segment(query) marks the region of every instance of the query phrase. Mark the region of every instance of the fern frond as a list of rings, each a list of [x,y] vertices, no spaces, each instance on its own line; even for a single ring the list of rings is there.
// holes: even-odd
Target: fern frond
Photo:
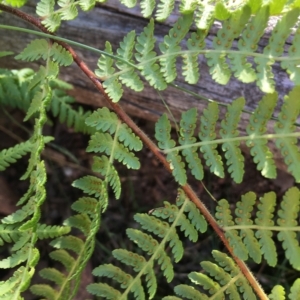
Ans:
[[[299,95],[300,91],[300,87],[296,86],[287,96],[285,96],[283,105],[280,113],[278,117],[278,121],[275,126],[275,132],[282,134],[289,132],[292,132],[296,129],[294,124],[300,112]],[[299,148],[297,145],[297,137],[281,137],[276,140],[276,145],[280,150],[285,162],[288,167],[288,169],[295,178],[296,182],[300,182],[300,171],[298,165],[300,162],[300,153]]]
[[[243,9],[237,11],[231,15],[230,19],[225,21],[222,28],[218,31],[217,35],[214,39],[213,44],[214,49],[220,49],[224,50],[226,49],[230,49],[235,38],[239,36],[245,25],[250,16],[251,11],[248,6],[244,6]],[[213,79],[218,83],[222,84],[226,84],[229,80],[231,75],[231,71],[226,61],[226,54],[210,53],[206,54],[208,67],[210,65],[210,73]]]
[[[151,16],[153,11],[155,7],[156,1],[154,0],[141,0],[140,2],[141,12],[144,18],[147,18]]]
[[[61,236],[66,234],[70,232],[71,228],[67,226],[51,226],[44,224],[39,224],[37,227],[36,233],[37,233],[39,239],[53,238]]]
[[[138,169],[140,168],[140,163],[137,157],[124,146],[112,138],[110,134],[106,133],[101,133],[97,132],[92,136],[87,149],[88,152],[103,152],[107,154],[107,155],[111,155],[120,162],[124,164],[127,168]]]
[[[99,109],[91,114],[86,120],[86,124],[89,126],[94,127],[98,130],[100,130],[103,132],[107,132],[107,131],[111,134],[116,134],[119,141],[123,143],[127,147],[131,150],[138,151],[142,149],[142,143],[139,137],[136,136],[128,126],[127,124],[121,123],[119,119],[115,113],[110,112],[108,108],[104,107],[104,108]]]
[[[293,284],[290,290],[290,294],[288,295],[289,299],[297,299],[298,296],[299,298],[300,292],[300,278],[298,278]]]
[[[137,73],[135,68],[133,66],[129,66],[128,63],[120,62],[122,61],[117,61],[116,65],[121,72],[120,76],[119,77],[120,81],[125,85],[135,91],[142,91],[144,87],[143,83],[139,77]],[[121,58],[127,62],[132,62],[133,51],[135,43],[135,35],[136,37],[135,31],[130,31],[124,38],[122,42],[120,42],[120,48],[117,49],[117,55]]]
[[[105,297],[105,299],[112,299],[110,300],[116,299],[120,299],[121,295],[121,293],[117,290],[113,288],[107,284],[99,283],[94,283],[87,286],[87,291],[92,294],[95,295],[102,297]]]
[[[188,51],[186,51],[186,53],[182,55],[183,60],[182,73],[184,77],[186,82],[190,84],[196,84],[198,81],[200,76],[199,71],[199,64],[198,57],[200,53],[200,50],[204,48],[205,46],[205,38],[207,34],[207,31],[202,30],[198,29],[197,32],[193,32],[190,39],[188,39],[187,44]]]
[[[169,120],[165,114],[163,114],[156,123],[155,128],[155,137],[157,140],[160,148],[165,150],[173,148],[176,144],[174,140],[172,140],[170,135],[171,125]],[[184,167],[186,165],[182,162],[178,151],[173,151],[167,155],[167,159],[171,166],[172,173],[177,182],[178,182],[182,185],[186,184],[187,179]]]
[[[31,61],[37,60],[41,58],[45,60],[50,57],[60,65],[65,66],[69,65],[74,61],[70,53],[60,45],[55,42],[51,45],[46,39],[36,39],[31,41],[29,45],[18,55],[14,58],[22,60]]]
[[[192,23],[193,14],[186,14],[178,19],[178,21],[174,24],[173,28],[169,32],[169,34],[164,37],[164,42],[159,44],[159,48],[163,55],[160,59],[161,68],[161,72],[162,72],[165,78],[166,82],[171,82],[175,79],[177,75],[176,70],[176,59],[181,48],[179,45],[180,43],[187,33]]]
[[[264,28],[268,25],[267,24],[269,13],[269,6],[264,6],[258,10],[257,14],[250,18],[249,23],[248,21],[246,27],[243,32],[238,42],[238,50],[245,52],[252,52],[256,51],[258,42],[264,32]],[[257,77],[254,69],[252,66],[252,64],[247,61],[247,56],[240,53],[239,55],[229,55],[230,62],[232,66],[232,71],[234,72],[234,76],[244,83],[247,83],[255,81]]]
[[[197,117],[197,110],[193,108],[183,113],[181,119],[180,124],[180,128],[179,132],[181,137],[180,136],[179,143],[182,145],[187,145],[196,142],[196,138],[193,136],[196,125]],[[198,147],[188,147],[190,148],[183,149],[182,152],[183,155],[188,164],[188,166],[195,178],[202,181],[204,175],[203,168],[201,161],[197,153]]]
[[[299,211],[300,199],[300,192],[296,187],[292,187],[286,193],[281,204],[280,208],[277,213],[278,215],[277,222],[278,226],[275,226],[273,222],[275,205],[275,195],[273,192],[267,193],[261,198],[258,206],[258,210],[254,222],[250,216],[256,199],[254,193],[250,192],[244,195],[241,200],[236,205],[235,214],[237,217],[234,222],[229,207],[229,203],[224,199],[220,200],[216,209],[216,216],[218,223],[223,229],[226,237],[233,248],[236,255],[245,261],[249,254],[255,262],[259,263],[263,254],[269,265],[274,266],[277,264],[277,258],[276,247],[272,237],[272,231],[279,231],[278,235],[278,239],[282,241],[282,245],[286,252],[286,257],[290,262],[294,269],[299,270],[300,267],[298,258],[300,254],[300,248],[295,229],[298,225],[297,219]]]
[[[282,208],[278,210],[278,218],[277,223],[283,230],[278,233],[278,240],[282,241],[282,245],[285,250],[286,256],[289,260],[294,269],[300,270],[300,263],[299,259],[300,253],[300,248],[297,233],[291,230],[284,230],[285,227],[292,227],[297,226],[298,222],[297,221],[299,212],[300,202],[300,191],[295,187],[291,187],[286,193],[283,198],[283,201],[281,201],[280,208]]]
[[[90,215],[94,215],[97,205],[98,201],[93,198],[87,197],[83,197],[81,198],[80,198],[71,205],[72,209],[78,212],[82,213],[86,213]]]
[[[62,8],[59,11],[59,13],[61,17],[62,20],[72,20],[76,18],[78,14],[78,9],[77,11],[76,5],[74,0],[60,0],[56,3]]]
[[[2,171],[6,169],[6,168],[10,166],[10,164],[14,163],[23,156],[30,152],[32,148],[32,143],[29,141],[28,141],[18,144],[13,147],[6,149],[2,150],[0,153],[0,171]]]
[[[158,6],[157,4],[156,19],[159,21],[163,21],[168,18],[169,14],[170,15],[174,8],[174,4],[175,0],[168,0],[166,1],[159,1]]]
[[[214,2],[211,0],[204,0],[196,6],[195,15],[195,23],[197,28],[201,30],[205,30],[209,29],[212,24],[214,20],[215,12],[215,7],[212,2]]]
[[[240,183],[242,181],[244,173],[244,158],[239,147],[240,145],[239,141],[233,142],[227,142],[226,139],[234,138],[234,137],[238,136],[237,126],[240,119],[241,113],[243,108],[245,104],[245,98],[239,98],[234,101],[228,106],[226,115],[224,120],[222,120],[221,125],[220,136],[224,139],[224,143],[222,143],[222,149],[225,153],[225,157],[227,161],[228,170],[231,176],[236,183]]]
[[[116,77],[111,77],[114,73],[115,72],[115,68],[113,66],[114,60],[109,56],[105,55],[101,55],[98,61],[97,65],[99,69],[95,69],[95,74],[101,78],[103,81],[104,79],[103,86],[104,88],[107,93],[114,102],[118,102],[122,96],[123,92],[122,86],[118,78]],[[105,49],[104,51],[110,55],[114,54],[113,53],[111,44],[107,41],[106,41],[105,45]]]
[[[271,294],[267,295],[269,296],[269,299],[276,300],[285,300],[285,292],[283,287],[279,285],[277,285],[272,289]]]
[[[55,2],[54,0],[41,0],[37,3],[36,10],[36,14],[40,16],[42,19],[42,23],[46,28],[52,32],[53,32],[59,28],[61,22],[61,18],[59,14],[54,14],[54,10]]]
[[[263,51],[264,57],[255,57],[254,60],[257,65],[257,84],[262,91],[266,93],[274,93],[274,83],[272,71],[270,66],[274,63],[274,59],[268,57],[277,56],[282,54],[284,50],[284,42],[289,35],[293,26],[297,20],[299,15],[299,10],[300,9],[296,8],[292,10],[283,15],[283,16],[277,23],[275,27],[269,40],[269,44],[265,47]]]
[[[156,89],[160,90],[164,90],[167,86],[162,74],[159,66],[154,59],[157,55],[155,51],[153,51],[155,45],[154,30],[154,22],[152,18],[148,25],[144,29],[142,33],[137,37],[137,42],[135,48],[137,52],[135,55],[136,60],[141,63],[140,70],[141,73],[149,83],[152,86]]]
[[[134,271],[139,273],[135,276],[125,273],[121,275],[131,279],[132,281],[129,287],[126,283],[127,289],[123,292],[122,297],[126,298],[128,293],[133,291],[133,286],[136,286],[138,290],[141,289],[140,293],[144,295],[140,279],[143,274],[145,279],[149,296],[147,299],[152,299],[155,295],[157,287],[157,283],[154,268],[154,262],[158,263],[160,268],[169,283],[173,279],[174,273],[172,262],[166,250],[167,243],[172,252],[176,262],[182,258],[183,250],[182,242],[179,238],[176,228],[179,227],[191,241],[195,242],[197,239],[197,230],[200,229],[203,233],[207,228],[207,224],[203,217],[193,203],[191,203],[182,190],[178,190],[178,194],[177,207],[165,201],[165,207],[152,210],[149,214],[136,214],[134,218],[141,226],[145,230],[152,234],[147,234],[138,229],[129,228],[126,232],[128,237],[143,251],[150,256],[148,260],[144,257],[133,252],[122,249],[113,250],[113,256],[124,264],[133,268]],[[111,299],[107,290],[108,286],[96,285],[91,285],[87,288],[92,294],[101,295],[105,295],[106,299]],[[108,274],[114,274],[114,270],[119,271],[110,265],[108,269],[112,268],[113,272]],[[134,296],[139,299],[138,293]],[[106,270],[106,264],[103,269],[98,270]],[[115,295],[115,289],[111,292]],[[161,238],[160,242],[156,237]]]
[[[83,177],[74,181],[72,185],[73,186],[82,190],[87,194],[90,195],[96,195],[94,196],[99,197],[102,195],[104,187],[103,181],[97,177],[88,175],[88,176]]]
[[[240,258],[244,260],[248,260],[248,253],[247,249],[239,235],[237,230],[233,229],[232,230],[226,231],[225,234],[226,237],[234,251],[235,254]],[[218,202],[218,205],[216,209],[216,216],[218,224],[222,227],[227,227],[234,226],[233,218],[232,218],[228,202],[224,199],[223,199]]]
[[[199,138],[204,142],[200,149],[204,156],[207,165],[213,173],[220,177],[224,178],[224,170],[222,161],[216,150],[217,144],[205,144],[206,141],[211,141],[216,138],[215,128],[218,118],[219,111],[217,103],[209,103],[208,108],[203,111],[203,115],[200,118],[201,123],[200,124],[200,129]]]
[[[257,165],[257,169],[261,171],[262,175],[268,178],[275,178],[277,173],[275,164],[272,153],[270,151],[267,146],[267,141],[262,139],[253,139],[258,135],[265,134],[267,127],[267,122],[271,117],[276,104],[277,97],[277,93],[265,95],[262,99],[258,104],[258,106],[250,117],[249,124],[246,128],[247,133],[249,134],[250,138],[246,143],[249,148],[250,146],[250,154],[254,157],[254,161]]]
[[[99,173],[105,177],[105,181],[107,181],[110,185],[114,192],[116,199],[119,199],[121,192],[121,185],[120,178],[117,171],[106,156],[102,155],[101,157],[94,157],[94,162],[92,166],[92,170]]]
[[[274,213],[276,202],[276,196],[274,192],[270,192],[265,194],[260,198],[260,202],[258,205],[258,210],[256,215],[255,224],[263,228],[258,230],[255,235],[257,237],[261,247],[261,251],[264,257],[269,265],[274,267],[277,263],[277,256],[275,243],[272,239],[272,234],[271,230],[264,229],[264,227],[273,226],[275,222],[272,220],[274,216],[273,211]]]

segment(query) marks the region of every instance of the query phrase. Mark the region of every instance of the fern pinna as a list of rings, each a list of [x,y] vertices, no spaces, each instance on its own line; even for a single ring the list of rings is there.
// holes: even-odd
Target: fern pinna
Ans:
[[[128,238],[136,244],[141,250],[147,254],[147,258],[136,253],[123,249],[117,249],[112,252],[113,256],[123,264],[131,267],[136,274],[132,276],[119,268],[111,264],[102,265],[94,269],[93,273],[95,276],[111,278],[119,283],[123,291],[121,292],[113,287],[103,282],[91,284],[86,288],[90,293],[109,299],[127,299],[131,292],[135,299],[152,299],[156,293],[157,283],[154,267],[154,263],[158,264],[163,274],[167,281],[171,281],[174,276],[174,271],[170,256],[166,250],[167,244],[171,249],[173,257],[176,263],[183,257],[183,246],[176,229],[178,227],[190,241],[196,242],[198,237],[198,231],[204,233],[207,229],[207,223],[194,204],[188,200],[183,191],[179,189],[176,205],[172,205],[168,202],[164,202],[164,207],[159,208],[154,210],[148,214],[136,214],[134,218],[140,225],[143,230],[150,233],[146,233],[141,230],[130,228],[126,231]],[[145,288],[141,278],[145,279]]]
[[[187,169],[190,169],[193,176],[198,180],[202,180],[203,176],[203,166],[198,153],[202,152],[204,161],[209,168],[211,172],[220,177],[225,177],[224,165],[221,157],[217,150],[217,146],[221,143],[228,171],[235,182],[239,183],[242,181],[244,172],[244,159],[240,147],[240,143],[244,140],[249,148],[254,161],[257,165],[257,169],[261,171],[262,175],[268,178],[276,178],[276,169],[274,160],[271,152],[267,146],[268,139],[275,139],[276,144],[282,155],[290,173],[294,176],[296,181],[299,182],[300,176],[299,169],[295,163],[300,161],[300,155],[299,148],[296,146],[297,138],[300,134],[295,128],[294,124],[300,112],[300,105],[298,100],[300,88],[296,86],[285,98],[277,121],[274,126],[275,134],[265,134],[267,128],[267,124],[272,116],[272,113],[277,102],[277,93],[265,95],[259,103],[257,108],[250,117],[248,125],[246,129],[248,135],[244,136],[239,136],[237,127],[245,102],[244,98],[239,98],[234,101],[227,107],[227,111],[224,118],[221,123],[219,133],[221,138],[217,138],[217,130],[216,125],[219,118],[219,110],[218,106],[215,102],[209,103],[207,107],[200,118],[200,124],[198,132],[199,143],[194,133],[197,122],[197,110],[194,108],[183,113],[180,121],[179,138],[179,146],[176,146],[176,142],[171,138],[171,124],[166,114],[163,114],[156,123],[155,134],[160,149],[167,154],[167,159],[170,163],[173,169],[173,174],[176,180],[183,186],[187,181],[186,167],[183,158],[187,164]]]

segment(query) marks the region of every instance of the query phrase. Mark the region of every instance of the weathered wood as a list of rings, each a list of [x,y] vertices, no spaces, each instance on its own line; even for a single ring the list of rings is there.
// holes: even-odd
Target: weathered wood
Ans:
[[[115,50],[126,33],[132,30],[140,33],[148,22],[141,17],[138,9],[130,10],[121,5],[118,0],[113,0],[104,6],[100,6],[88,13],[80,13],[76,20],[63,23],[57,35],[100,49],[104,49],[104,44],[106,40],[110,41]],[[170,87],[160,94],[151,87],[147,86],[142,93],[135,93],[127,88],[120,103],[130,115],[137,116],[151,120],[156,120],[158,116],[167,110],[162,101],[161,96],[177,119],[181,112],[192,107],[197,107],[200,111],[206,106],[207,102]],[[228,84],[224,86],[216,83],[211,79],[205,59],[199,58],[201,75],[199,82],[193,86],[188,86],[182,79],[181,70],[177,70],[179,75],[175,83],[205,97],[227,103],[243,95],[246,99],[247,109],[253,110],[263,94],[257,87],[255,83],[249,84],[244,84],[232,78]],[[75,86],[71,93],[79,102],[99,106],[103,105],[103,98],[95,89],[75,64],[62,70],[61,77]],[[21,51],[29,41],[36,37],[13,31],[6,31],[0,30],[0,50],[13,50],[17,53]],[[276,88],[281,98],[290,91],[293,85],[284,71],[276,64],[273,68],[275,74]],[[98,55],[80,48],[75,49],[92,70],[97,68]],[[164,35],[168,33],[171,24],[176,21],[177,17],[176,13],[163,24],[157,24],[155,33],[158,41],[162,41]],[[29,28],[33,28],[21,20],[7,13],[1,13],[0,18],[1,23]],[[10,59],[0,57],[0,67],[17,68],[28,66],[28,64]],[[207,46],[211,44],[218,25],[216,24],[212,29],[206,40]],[[23,10],[34,15],[34,3],[30,2]],[[261,49],[266,45],[269,35],[267,30],[259,45]],[[31,63],[30,66],[37,69],[37,63]],[[247,119],[249,115],[243,115],[243,119]],[[240,129],[244,132],[243,124]]]

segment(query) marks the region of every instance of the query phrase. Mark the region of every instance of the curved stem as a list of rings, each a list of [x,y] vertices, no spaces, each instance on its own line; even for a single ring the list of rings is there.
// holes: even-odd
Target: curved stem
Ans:
[[[69,51],[76,63],[82,71],[91,81],[99,92],[102,93],[106,101],[122,121],[128,125],[136,135],[138,135],[143,142],[170,173],[172,173],[170,166],[165,157],[158,147],[153,142],[133,121],[121,107],[118,103],[113,103],[105,91],[100,81],[95,76],[95,75],[79,57],[75,51],[66,43],[62,41],[56,41],[64,48]],[[229,244],[225,236],[224,231],[220,228],[215,219],[203,203],[198,197],[190,186],[187,184],[181,187],[187,196],[198,208],[224,244],[243,274],[247,279],[249,283],[261,300],[267,300],[268,298],[264,291],[245,263],[234,254],[233,249]],[[49,31],[36,19],[16,9],[10,8],[0,3],[0,10],[2,10],[13,14],[34,25],[43,32],[49,34]]]

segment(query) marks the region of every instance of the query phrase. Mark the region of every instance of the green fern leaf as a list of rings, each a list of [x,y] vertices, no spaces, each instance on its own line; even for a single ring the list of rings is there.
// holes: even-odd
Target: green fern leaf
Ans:
[[[263,51],[264,57],[255,57],[254,60],[257,65],[257,85],[263,92],[268,93],[274,93],[274,84],[273,75],[271,67],[274,63],[274,59],[269,57],[275,56],[279,56],[283,53],[284,49],[284,42],[289,35],[294,24],[296,22],[299,15],[299,10],[300,9],[296,8],[283,15],[283,16],[277,23],[275,27],[269,40],[269,44],[265,47]]]
[[[199,71],[199,64],[198,59],[200,52],[200,50],[204,48],[205,46],[205,38],[207,34],[207,31],[198,29],[197,32],[193,32],[187,42],[187,46],[188,50],[185,54],[182,55],[183,61],[182,69],[182,73],[184,77],[186,82],[190,84],[196,84],[198,81],[200,76]]]
[[[231,257],[227,256],[226,254],[216,250],[212,250],[212,254],[217,263],[228,273],[230,273],[230,276],[233,278],[237,276],[239,277],[235,282],[236,287],[238,288],[241,294],[243,294],[243,298],[241,299],[255,300],[257,299],[252,289],[249,284],[248,280],[243,276],[240,276],[240,271]]]
[[[80,213],[86,213],[90,215],[94,215],[96,210],[98,201],[96,199],[88,197],[84,197],[80,198],[75,202],[72,204],[71,208],[76,211]]]
[[[73,267],[75,263],[75,259],[66,251],[62,249],[58,249],[58,250],[51,251],[49,255],[53,260],[60,262],[66,268],[67,272],[70,272]]]
[[[33,250],[30,243],[27,243],[19,250],[11,255],[10,257],[0,260],[0,268],[3,269],[13,268],[14,267],[29,259],[29,255],[32,255],[31,252]]]
[[[181,300],[183,299],[175,296],[167,296],[161,299],[164,300]]]
[[[96,195],[94,196],[99,197],[102,195],[104,187],[103,182],[102,180],[94,176],[85,176],[74,181],[72,185],[73,186],[82,190],[89,195]]]
[[[295,33],[294,36],[292,44],[289,48],[288,53],[288,57],[294,60],[290,60],[282,61],[280,66],[284,69],[286,69],[288,74],[290,74],[290,79],[296,84],[294,85],[299,85],[300,83],[300,72],[299,68],[300,60],[298,59],[296,60],[295,58],[300,56],[300,47],[298,46],[300,42],[300,29],[298,28]]]
[[[10,215],[9,215],[1,220],[3,224],[12,224],[24,221],[25,219],[34,213],[34,208],[36,204],[35,199],[32,197],[24,206],[16,211]]]
[[[269,297],[269,299],[276,300],[285,300],[285,292],[283,287],[279,285],[275,285],[277,286],[274,286],[271,292],[272,293],[268,295]]]
[[[257,136],[263,135],[266,131],[267,126],[267,122],[271,117],[277,101],[277,93],[265,95],[259,103],[258,106],[254,112],[250,117],[249,124],[246,129],[246,130],[250,137],[248,141],[246,142],[247,146],[251,148],[250,151],[251,155],[254,157],[254,161],[257,165],[257,169],[261,171],[262,175],[268,178],[275,178],[277,173],[275,163],[273,159],[273,155],[267,146],[267,140],[263,139],[255,139],[256,135]]]
[[[92,166],[92,170],[99,173],[105,177],[105,181],[107,181],[110,185],[114,192],[116,199],[119,199],[121,192],[121,185],[120,178],[114,166],[110,163],[108,158],[104,155],[100,157],[94,157],[94,162]]]
[[[13,147],[0,151],[0,171],[2,171],[6,169],[6,168],[10,166],[10,164],[14,163],[20,158],[30,152],[32,148],[32,144],[30,141],[26,141],[26,142],[18,144]]]
[[[178,52],[181,51],[181,47],[179,45],[182,40],[185,36],[189,30],[192,23],[193,18],[193,14],[188,14],[179,18],[177,22],[175,23],[173,27],[169,32],[169,34],[164,37],[164,42],[159,44],[159,48],[163,55],[160,61],[161,67],[161,71],[164,75],[166,82],[171,82],[177,77],[176,70],[176,57],[178,56]]]
[[[289,227],[293,227],[297,225],[297,220],[299,211],[300,201],[300,191],[295,187],[291,187],[286,193],[283,198],[283,200],[280,205],[281,209],[278,212],[278,217],[277,224],[282,228]],[[300,260],[299,262],[300,252],[299,242],[295,231],[287,230],[283,230],[278,233],[278,240],[282,241],[282,245],[285,250],[286,256],[289,260],[294,269],[300,270]]]
[[[231,13],[230,12],[225,5],[221,2],[217,2],[215,8],[215,18],[219,20],[226,20],[230,17]]]
[[[299,96],[300,92],[300,87],[296,86],[287,96],[285,96],[283,105],[280,113],[278,117],[278,121],[275,126],[275,132],[278,134],[283,134],[292,132],[295,128],[294,124],[299,114],[300,110]],[[288,169],[295,178],[296,182],[300,182],[300,170],[299,166],[300,160],[300,153],[299,149],[297,145],[297,137],[281,137],[276,140],[276,145],[280,150],[285,162],[288,167]]]
[[[236,206],[235,213],[237,217],[235,221],[237,225],[251,225],[254,223],[251,219],[251,213],[256,200],[256,196],[253,192],[249,192],[242,196],[241,201],[237,202]],[[256,238],[255,238],[253,230],[249,229],[240,229],[240,236],[243,240],[244,243],[247,248],[250,258],[251,256],[256,263],[261,263],[261,257],[260,246]]]
[[[144,87],[143,83],[139,77],[137,73],[135,68],[126,63],[119,61],[117,61],[116,66],[120,69],[121,73],[119,77],[120,81],[125,85],[135,91],[142,91]],[[134,50],[135,40],[135,35],[136,37],[135,31],[131,31],[125,36],[123,40],[120,44],[120,48],[117,49],[117,53],[119,57],[128,62],[132,62],[133,48]]]
[[[215,6],[212,0],[205,0],[198,4],[196,8],[195,13],[195,23],[197,28],[202,30],[206,30],[209,29],[212,24],[214,20],[215,12]]]
[[[203,114],[200,119],[201,120],[200,125],[200,130],[199,137],[203,142],[202,147],[201,145],[200,150],[204,155],[206,164],[214,174],[222,178],[224,177],[224,170],[222,161],[220,156],[216,150],[217,144],[205,144],[205,141],[213,141],[216,137],[216,130],[215,128],[218,117],[219,111],[218,106],[214,101],[213,103],[209,103],[208,107],[203,112]]]
[[[265,195],[259,199],[260,203],[258,205],[258,210],[256,215],[255,224],[262,227],[267,226],[274,226],[274,221],[272,220],[274,215],[273,213],[275,209],[276,201],[276,194],[273,192],[263,194]],[[255,234],[259,241],[261,247],[261,251],[268,264],[273,267],[275,267],[277,263],[277,255],[275,243],[272,239],[272,231],[264,229],[259,229]]]
[[[156,1],[154,0],[141,0],[140,2],[141,12],[144,18],[149,18],[152,14],[153,11],[155,7]]]
[[[142,143],[139,137],[136,136],[129,127],[125,123],[121,123],[118,117],[114,112],[110,112],[108,108],[104,107],[104,108],[99,109],[91,114],[86,120],[86,124],[89,126],[94,127],[98,130],[105,132],[109,132],[111,134],[115,133],[117,136],[119,141],[125,143],[123,144],[131,150],[138,151],[142,149]]]
[[[172,250],[172,252],[174,256],[175,262],[177,262],[182,258],[183,254],[183,246],[181,241],[175,229],[175,228],[169,226],[169,224],[160,220],[153,216],[150,216],[146,214],[135,214],[134,216],[135,222],[136,220],[140,224],[143,229],[153,233],[161,238],[167,240],[165,241],[169,241],[169,244]]]
[[[110,134],[106,133],[101,133],[97,132],[96,134],[92,136],[89,142],[89,146],[87,148],[87,152],[103,152],[107,154],[107,155],[111,155],[120,162],[127,166],[127,168],[138,169],[140,168],[140,163],[137,157],[125,147],[112,138]]]
[[[68,235],[70,236],[63,236],[55,239],[50,242],[50,245],[58,249],[67,249],[72,251],[77,254],[79,254],[82,250],[84,248],[84,244],[82,240],[74,236]]]
[[[8,225],[0,224],[0,246],[3,246],[5,242],[8,243],[12,243],[12,242],[16,243],[19,239],[20,237],[20,233],[15,225]]]
[[[196,8],[198,3],[197,2],[196,0],[182,0],[180,4],[180,12],[183,14],[187,13],[191,13],[195,11]],[[201,5],[200,2],[199,4]]]
[[[45,60],[49,57],[49,54],[51,46],[50,46],[48,41],[44,39],[36,39],[32,41],[31,41],[29,45],[18,55],[14,58],[29,61],[33,61],[42,58]]]
[[[298,278],[293,284],[290,290],[290,294],[288,295],[289,299],[293,300],[297,300],[299,299],[300,291],[300,278]]]
[[[202,233],[206,232],[207,228],[207,223],[203,215],[201,215],[199,210],[194,203],[189,200],[183,191],[184,190],[178,189],[178,194],[176,200],[176,205],[180,207],[180,206],[184,205],[184,211],[188,213],[188,217],[192,224],[198,231]]]
[[[49,31],[53,32],[59,28],[61,22],[61,18],[59,14],[55,14],[54,11],[55,1],[53,0],[40,0],[37,4],[36,8],[36,12],[41,18],[42,16],[42,23]]]
[[[204,290],[207,290],[211,296],[217,293],[221,288],[219,284],[206,275],[198,272],[191,272],[188,276],[190,280],[194,283],[202,286]],[[214,296],[214,299],[219,300],[221,300],[225,298],[223,293],[219,291],[218,295]]]
[[[70,226],[70,227],[79,229],[79,230],[83,232],[85,236],[89,236],[88,235],[91,229],[91,221],[87,214],[79,214],[71,216],[69,218],[64,221],[64,225]]]
[[[71,228],[67,226],[51,226],[44,224],[38,224],[36,231],[37,234],[39,239],[54,238],[67,234],[70,232]]]
[[[119,268],[114,266],[111,264],[105,264],[95,268],[92,273],[93,273],[93,275],[100,277],[106,277],[111,278],[120,283],[121,287],[123,288],[127,288],[128,286],[132,281],[132,276],[126,273]]]
[[[172,205],[168,202],[164,201],[164,207],[155,209],[152,213],[152,215],[165,219],[168,219],[168,223],[172,223],[176,220],[175,226],[180,226],[180,231],[184,232],[185,236],[189,238],[191,241],[196,242],[198,238],[198,234],[196,229],[186,217],[184,214],[178,214],[180,213],[178,207],[174,205]]]
[[[159,247],[159,245],[158,241],[154,239],[149,235],[142,232],[141,231],[130,228],[126,230],[127,236],[135,243],[144,251],[149,255],[153,255],[155,253],[155,258],[159,264],[162,271],[168,282],[172,280],[174,276],[174,272],[172,264],[170,259],[167,255],[164,250]]]
[[[126,6],[126,7],[131,8],[135,7],[136,6],[136,2],[138,1],[134,0],[120,0],[120,2]]]
[[[190,299],[195,299],[208,300],[209,298],[205,295],[201,293],[191,286],[186,285],[182,284],[178,285],[174,288],[175,293],[178,295],[189,298]]]
[[[226,294],[228,294],[230,299],[234,300],[236,299],[240,299],[239,292],[238,294],[237,288],[234,284],[229,284],[233,278],[222,268],[213,263],[206,261],[204,261],[200,263],[200,264],[205,271],[209,273],[211,277],[213,277],[223,286],[228,284],[228,286],[226,290]]]
[[[73,58],[69,51],[68,51],[60,45],[54,42],[51,47],[50,54],[49,54],[52,59],[62,66],[68,66],[72,64],[73,60]]]
[[[144,257],[132,252],[128,251],[124,249],[117,249],[112,252],[114,257],[120,261],[125,264],[133,267],[134,271],[139,272],[143,269],[143,274],[145,275],[148,289],[149,297],[150,300],[154,297],[157,287],[157,283],[154,271],[153,270],[153,265],[148,263]]]
[[[4,57],[7,56],[12,55],[15,53],[11,51],[0,51],[0,57]]]
[[[62,20],[72,20],[76,18],[78,14],[78,11],[74,2],[74,0],[60,0],[56,3],[62,8],[58,10]]]
[[[6,281],[1,281],[0,284],[0,293],[1,299],[6,300],[11,300],[12,295],[14,292],[16,286],[19,285],[22,280],[22,277],[27,275],[26,268],[23,266],[22,266],[16,270],[10,278]]]
[[[167,85],[160,70],[159,66],[154,59],[157,55],[153,50],[155,46],[154,29],[154,21],[155,20],[151,19],[148,25],[144,29],[144,30],[137,38],[137,42],[135,46],[136,52],[135,57],[138,62],[140,62],[140,66],[139,68],[141,73],[146,79],[155,89],[162,90],[166,89]]]
[[[156,123],[155,128],[155,137],[158,141],[158,145],[161,149],[165,150],[173,148],[176,144],[174,140],[171,139],[170,133],[171,129],[171,125],[169,120],[165,114],[163,114]],[[186,173],[184,168],[185,164],[181,161],[181,157],[178,151],[173,151],[168,153],[167,158],[168,161],[172,170],[172,173],[175,179],[179,184],[184,185],[187,180]]]
[[[224,199],[223,199],[218,202],[218,205],[216,209],[216,216],[219,226],[223,227],[227,227],[231,230],[225,230],[225,235],[231,246],[234,250],[235,255],[244,260],[247,260],[248,256],[248,252],[247,249],[238,234],[238,231],[234,229],[230,229],[230,226],[234,226],[234,221],[233,223],[232,217],[229,206],[229,203]]]
[[[87,291],[92,294],[101,297],[105,297],[105,299],[109,299],[113,300],[116,299],[120,299],[122,295],[121,294],[119,291],[106,284],[100,283],[92,283],[94,284],[89,284],[87,287]]]
[[[111,98],[113,102],[118,102],[122,96],[123,92],[122,86],[119,81],[118,77],[113,77],[114,72],[115,74],[115,69],[113,66],[114,61],[110,56],[106,55],[101,55],[98,61],[97,66],[100,68],[95,70],[95,74],[98,76],[103,80],[104,80],[103,85],[104,88],[107,93]],[[104,51],[110,55],[113,55],[112,46],[107,40],[105,44],[105,49]]]
[[[194,107],[182,114],[180,124],[180,134],[179,143],[182,145],[188,145],[196,142],[196,138],[193,136],[196,125],[197,117],[197,111]],[[197,153],[197,147],[192,146],[181,151],[183,155],[188,164],[188,166],[194,176],[198,180],[202,180],[204,175],[203,171],[203,167],[200,159]]]
[[[250,16],[251,11],[248,6],[244,6],[244,8],[240,10],[236,11],[231,15],[230,19],[225,21],[222,28],[218,31],[217,35],[214,39],[213,44],[214,49],[219,50],[223,50],[230,49],[235,38],[237,38],[243,29],[246,23]],[[210,73],[216,82],[222,84],[227,84],[231,76],[231,72],[227,63],[226,62],[226,54],[212,53],[206,54],[207,59],[207,63],[210,68]]]
[[[49,280],[53,282],[58,285],[62,285],[66,280],[66,276],[62,273],[56,269],[54,268],[43,268],[39,273],[42,278]]]
[[[257,50],[259,40],[263,34],[267,24],[269,13],[269,6],[264,6],[258,10],[257,14],[252,17],[247,24],[245,29],[243,32],[241,37],[238,42],[238,49],[242,52],[253,52]],[[255,81],[257,77],[255,71],[252,66],[252,64],[247,61],[247,56],[240,53],[237,55],[229,55],[232,71],[234,72],[234,76],[244,83],[249,83]]]
[[[46,284],[35,284],[30,287],[30,290],[33,294],[44,297],[44,299],[51,300],[57,299],[58,296],[58,292],[54,289],[48,285]]]
[[[20,238],[16,241],[11,249],[11,251],[15,252],[16,251],[21,250],[19,249],[23,248],[26,243],[30,242],[31,234],[30,230],[29,232],[25,232],[20,235]]]
[[[157,20],[159,21],[163,21],[168,18],[171,13],[172,12],[174,8],[174,4],[175,0],[167,0],[165,1],[160,1],[157,6],[157,8],[156,15],[155,15]]]
[[[94,8],[94,7],[96,3],[96,1],[97,0],[79,0],[79,4],[82,10],[84,11],[88,11]],[[97,1],[98,2],[103,2],[101,1]]]
[[[222,144],[222,149],[225,153],[225,157],[227,161],[227,166],[229,166],[228,170],[232,178],[236,183],[240,183],[242,181],[244,173],[244,158],[239,147],[241,143],[237,142],[227,142],[226,139],[234,138],[239,135],[237,128],[240,118],[242,110],[245,104],[245,98],[239,98],[234,101],[227,108],[227,112],[224,120],[222,120],[220,134],[224,141]]]

